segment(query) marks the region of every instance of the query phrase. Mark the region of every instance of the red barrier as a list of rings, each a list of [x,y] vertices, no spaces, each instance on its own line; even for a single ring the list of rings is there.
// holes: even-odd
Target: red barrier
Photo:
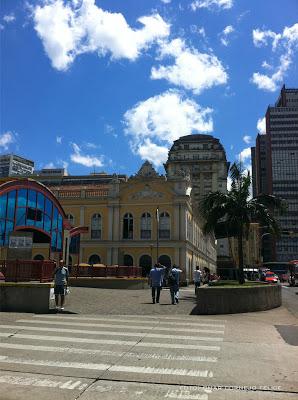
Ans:
[[[32,281],[47,282],[51,282],[53,279],[53,275],[55,267],[55,263],[53,261],[45,260],[2,260],[0,263],[0,270],[3,274],[6,282],[27,282]]]

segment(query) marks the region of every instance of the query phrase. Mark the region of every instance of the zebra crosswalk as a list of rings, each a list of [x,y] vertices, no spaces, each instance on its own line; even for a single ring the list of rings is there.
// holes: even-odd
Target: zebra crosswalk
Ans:
[[[208,393],[199,387],[213,384],[221,357],[221,348],[224,338],[226,321],[202,317],[138,316],[78,316],[63,314],[55,315],[36,315],[18,319],[13,323],[0,324],[0,383],[14,388],[23,386],[35,388],[44,387],[83,393],[89,399],[96,387],[106,387],[109,382],[121,381],[127,387],[132,383],[142,385],[147,383],[163,385],[165,394],[170,390],[167,385],[192,385],[197,388],[196,397],[189,398],[208,400]],[[172,392],[171,398],[176,398]]]

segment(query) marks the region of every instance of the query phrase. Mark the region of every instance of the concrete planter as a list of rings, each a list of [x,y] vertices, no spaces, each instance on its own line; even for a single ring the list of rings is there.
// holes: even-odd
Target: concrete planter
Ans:
[[[219,287],[205,287],[199,288],[197,295],[197,305],[192,312],[192,314],[228,314],[261,311],[267,310],[281,306],[281,285],[264,285],[249,287],[221,288]]]
[[[53,287],[53,283],[37,283],[33,282],[22,283],[0,282],[0,311],[17,312],[43,313],[47,313],[55,307]]]
[[[92,278],[88,277],[80,277],[76,278],[72,277],[69,280],[69,285],[75,287],[75,286],[80,287],[91,287],[95,288],[116,289],[143,289],[148,287],[148,279],[144,278],[100,278],[96,277]]]

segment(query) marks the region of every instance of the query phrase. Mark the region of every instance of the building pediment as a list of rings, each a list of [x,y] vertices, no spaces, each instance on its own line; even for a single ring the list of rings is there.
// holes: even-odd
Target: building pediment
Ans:
[[[141,167],[138,172],[134,177],[135,178],[156,178],[160,177],[160,176],[153,167],[151,163],[149,161],[145,161]]]
[[[144,185],[144,189],[134,193],[129,197],[134,200],[148,198],[160,198],[164,197],[164,194],[161,192],[156,191],[151,188],[149,184]]]

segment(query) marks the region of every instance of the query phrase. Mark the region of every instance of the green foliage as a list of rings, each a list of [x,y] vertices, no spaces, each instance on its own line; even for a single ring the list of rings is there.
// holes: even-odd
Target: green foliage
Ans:
[[[251,177],[249,173],[244,171],[239,163],[233,163],[230,168],[230,176],[232,180],[231,189],[225,194],[217,191],[209,193],[202,201],[199,206],[202,214],[205,219],[204,232],[209,233],[215,232],[224,226],[227,233],[226,237],[230,236],[232,231],[234,236],[238,236],[238,242],[240,278],[243,281],[243,265],[242,238],[248,235],[250,222],[258,222],[262,226],[266,226],[266,230],[276,235],[280,235],[280,229],[274,217],[274,213],[283,213],[286,208],[282,200],[274,196],[263,194],[255,198],[250,198]]]

